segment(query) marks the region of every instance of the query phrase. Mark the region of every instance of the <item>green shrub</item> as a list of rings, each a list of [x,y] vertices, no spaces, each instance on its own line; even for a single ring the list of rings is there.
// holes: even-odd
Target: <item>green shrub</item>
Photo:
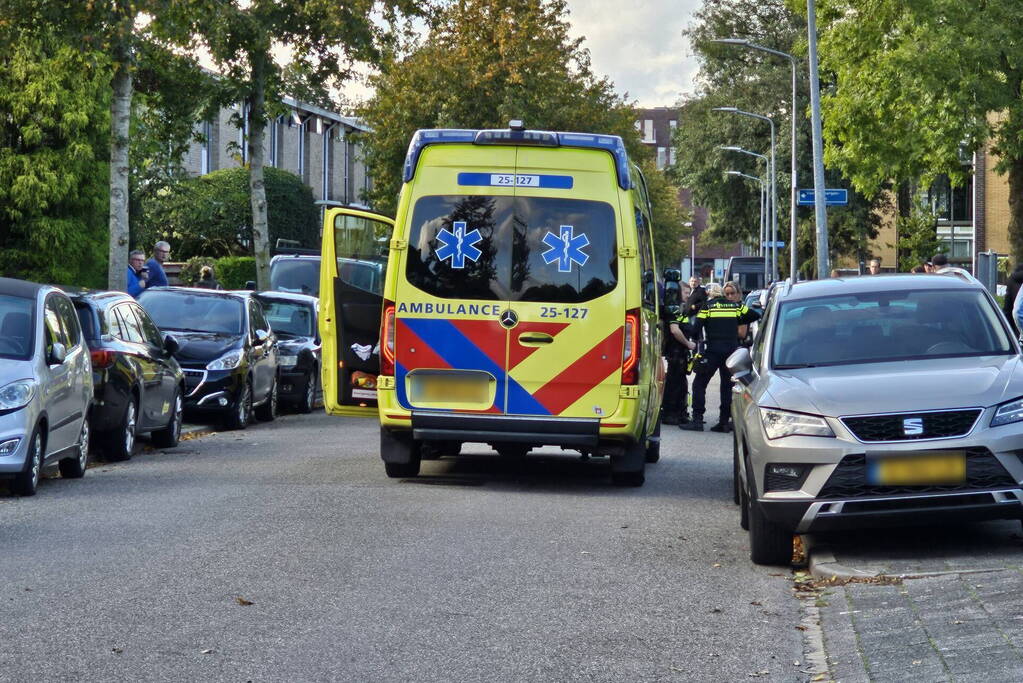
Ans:
[[[247,281],[256,281],[256,269],[254,257],[246,256],[230,256],[217,259],[214,263],[214,275],[220,285],[225,289],[243,289]]]
[[[249,187],[249,171],[247,167],[234,167],[215,171],[205,175],[182,180],[143,202],[144,226],[135,241],[140,244],[152,244],[161,239],[169,241],[175,257],[187,259],[195,256],[218,257],[252,254],[252,214]],[[302,247],[315,248],[319,247],[320,212],[314,201],[311,189],[294,173],[267,166],[264,170],[269,228],[269,241],[272,248],[278,238],[297,240]]]

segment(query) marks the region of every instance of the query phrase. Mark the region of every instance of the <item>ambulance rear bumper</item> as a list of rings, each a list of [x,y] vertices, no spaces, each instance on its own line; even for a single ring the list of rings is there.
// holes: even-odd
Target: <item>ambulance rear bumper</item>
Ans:
[[[525,443],[556,446],[595,447],[599,441],[600,420],[583,418],[547,418],[532,416],[485,415],[454,413],[422,412],[413,411],[411,420],[414,440],[441,440],[492,443]]]

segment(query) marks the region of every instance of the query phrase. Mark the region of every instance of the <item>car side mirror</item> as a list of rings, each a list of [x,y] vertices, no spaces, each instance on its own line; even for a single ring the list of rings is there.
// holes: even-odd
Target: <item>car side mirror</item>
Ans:
[[[759,299],[759,304],[762,311],[766,308],[769,293],[767,289],[761,292]]]
[[[266,342],[269,337],[268,331],[261,329],[257,329],[255,332],[255,338],[258,344],[262,344]]]
[[[740,347],[727,358],[725,363],[727,368],[735,380],[747,386],[753,382],[752,371],[753,364],[749,349],[745,347]]]
[[[256,291],[256,282],[254,281],[246,281],[244,288],[244,289],[252,291]]]
[[[166,356],[171,356],[175,354],[180,347],[180,346],[176,339],[170,335],[166,335],[163,340],[163,348]]]
[[[54,342],[51,347],[48,360],[48,363],[52,365],[58,365],[63,364],[67,355],[66,347],[62,343]]]

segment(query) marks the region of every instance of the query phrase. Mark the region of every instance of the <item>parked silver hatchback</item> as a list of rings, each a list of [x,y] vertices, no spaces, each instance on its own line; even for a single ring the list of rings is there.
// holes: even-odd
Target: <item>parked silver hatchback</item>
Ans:
[[[15,493],[28,496],[35,494],[43,467],[57,462],[63,478],[80,478],[85,474],[90,438],[88,414],[93,392],[91,359],[72,303],[64,293],[53,287],[9,278],[0,278],[0,476],[13,478],[12,487]]]
[[[887,275],[797,283],[774,288],[753,347],[736,351],[727,362],[735,380],[732,413],[734,424],[734,498],[741,505],[740,524],[749,531],[752,561],[762,564],[784,564],[791,559],[793,533],[898,523],[1023,517],[1023,364],[1019,346],[997,304],[978,281],[961,271],[935,275]]]

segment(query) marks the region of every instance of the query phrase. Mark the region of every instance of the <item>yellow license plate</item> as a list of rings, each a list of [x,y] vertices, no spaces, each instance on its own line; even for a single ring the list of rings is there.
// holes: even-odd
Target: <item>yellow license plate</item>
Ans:
[[[439,375],[416,376],[415,387],[412,400],[416,403],[431,403],[474,404],[486,402],[489,396],[489,383],[479,377],[463,378],[456,375],[448,376]]]
[[[879,457],[868,461],[868,480],[874,485],[947,485],[964,483],[966,479],[966,458],[963,452],[948,451],[950,452],[932,452],[925,455],[900,455]]]

